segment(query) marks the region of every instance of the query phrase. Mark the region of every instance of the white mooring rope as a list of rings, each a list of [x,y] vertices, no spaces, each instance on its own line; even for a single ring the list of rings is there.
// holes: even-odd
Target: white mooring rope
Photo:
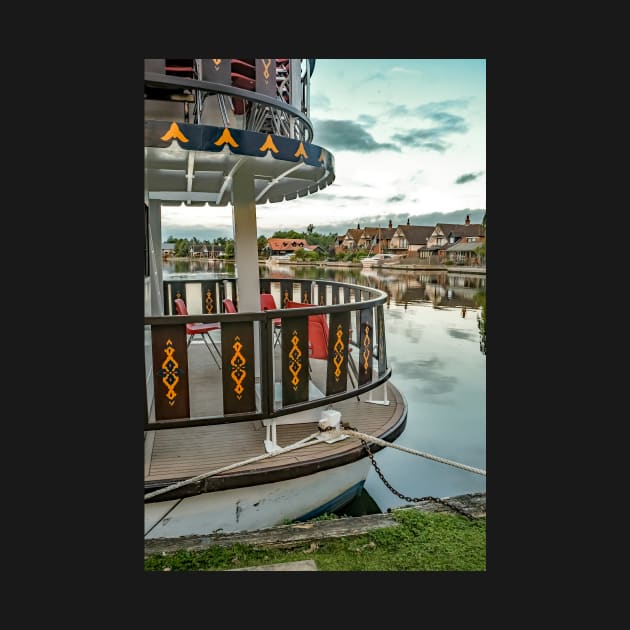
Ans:
[[[182,481],[177,482],[144,495],[146,500],[200,480],[238,467],[308,446],[315,442],[327,441],[343,435],[354,437],[386,447],[390,447],[472,472],[486,477],[486,471],[437,456],[402,446],[350,429],[335,429],[337,430],[318,431],[286,447],[219,468]]]
[[[392,443],[387,442],[381,439],[353,430],[344,429],[339,432],[349,436],[354,436],[380,445],[394,448],[406,452],[417,455],[456,467],[481,475],[486,476],[486,471],[482,469],[477,468],[449,460],[444,458],[419,451]]]
[[[144,496],[145,501],[159,495],[200,480],[240,466],[258,461],[310,445],[311,440],[320,441],[321,432],[318,431],[303,439],[279,450],[274,451],[250,458],[246,460],[232,464],[223,467],[173,484],[146,494]]]

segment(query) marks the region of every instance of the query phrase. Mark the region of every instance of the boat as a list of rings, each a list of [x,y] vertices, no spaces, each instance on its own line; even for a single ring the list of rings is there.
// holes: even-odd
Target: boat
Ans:
[[[268,266],[280,264],[286,264],[292,262],[294,259],[294,255],[289,253],[290,254],[276,255],[270,255],[265,261]]]
[[[396,254],[386,253],[379,253],[370,256],[366,256],[361,260],[363,267],[377,267],[390,265],[398,263],[402,261],[402,256]]]
[[[309,100],[315,59],[145,59],[144,244],[144,538],[150,539],[254,530],[294,521],[302,521],[341,509],[360,494],[373,463],[372,455],[400,437],[407,424],[407,401],[393,382],[387,355],[384,309],[388,294],[378,289],[341,282],[259,276],[255,206],[316,194],[335,180],[334,155],[314,142]],[[169,276],[162,269],[162,207],[226,206],[232,205],[236,273]],[[261,293],[272,293],[278,308],[261,310]],[[342,430],[347,427],[384,442],[371,444]],[[255,80],[243,83],[239,69],[252,66]]]

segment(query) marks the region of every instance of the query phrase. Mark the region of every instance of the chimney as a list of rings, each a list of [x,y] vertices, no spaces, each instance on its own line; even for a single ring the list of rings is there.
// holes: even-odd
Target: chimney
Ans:
[[[408,227],[410,224],[410,220],[408,217],[406,225],[407,223]]]
[[[358,222],[357,227],[357,229],[360,229],[360,225]]]
[[[470,225],[470,222],[469,215],[466,216],[465,225]]]
[[[392,225],[392,221],[390,218],[388,226],[390,228],[394,227]]]

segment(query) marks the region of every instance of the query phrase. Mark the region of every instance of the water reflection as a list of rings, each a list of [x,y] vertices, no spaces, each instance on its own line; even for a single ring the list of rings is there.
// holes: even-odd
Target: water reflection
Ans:
[[[380,270],[349,267],[328,267],[285,265],[275,265],[270,267],[262,263],[259,268],[260,276],[264,278],[326,279],[342,282],[348,282],[381,289],[396,303],[404,306],[410,303],[421,302],[429,302],[436,308],[447,306],[456,306],[461,308],[461,315],[465,318],[468,307],[479,308],[478,293],[485,293],[486,281],[485,275],[479,275],[441,271]],[[221,277],[235,274],[235,263],[218,260],[205,260],[168,260],[164,262],[163,267],[165,279],[174,275],[201,274],[210,277]]]
[[[486,311],[485,304],[486,276],[482,275],[441,271],[419,271],[387,269],[366,269],[354,267],[330,267],[291,265],[272,265],[261,264],[259,268],[260,277],[273,279],[294,278],[298,280],[327,279],[340,282],[349,282],[382,290],[388,294],[387,306],[393,304],[402,306],[406,310],[410,304],[424,303],[431,304],[434,309],[452,307],[460,309],[461,317],[465,319],[469,309],[474,309],[478,323],[477,337],[482,354],[486,354]],[[235,263],[219,260],[168,260],[163,262],[164,278],[177,277],[183,279],[192,274],[198,277],[218,278],[236,275]],[[460,338],[473,339],[472,333],[453,329],[448,333]]]
[[[216,259],[168,259],[164,260],[162,265],[165,279],[172,276],[193,274],[211,277],[220,277],[233,275],[235,267],[234,263]]]
[[[307,267],[285,265],[290,269],[280,271],[266,267],[262,277],[293,277],[297,279],[315,279],[324,278],[341,282],[350,282],[384,290],[395,304],[406,306],[410,303],[429,302],[436,308],[447,306],[455,306],[465,309],[471,307],[476,308],[475,295],[485,289],[485,276],[477,275],[449,273],[445,271],[376,270],[357,268]]]

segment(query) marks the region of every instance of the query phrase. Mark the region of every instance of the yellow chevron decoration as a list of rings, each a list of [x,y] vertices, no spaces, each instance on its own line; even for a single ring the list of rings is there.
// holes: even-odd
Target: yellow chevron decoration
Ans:
[[[264,78],[268,80],[270,78],[269,67],[271,64],[271,59],[261,59],[262,64],[264,68],[264,72],[263,73]]]
[[[167,390],[166,396],[169,406],[173,406],[177,395],[176,387],[180,380],[179,375],[180,371],[179,364],[175,358],[175,349],[172,340],[168,338],[164,352],[166,357],[161,366],[160,374],[162,375],[162,381]]]
[[[344,361],[343,352],[345,346],[343,342],[343,330],[341,325],[338,325],[335,333],[336,339],[333,349],[334,350],[333,363],[335,366],[335,372],[334,370],[335,379],[338,383],[341,373],[341,367]]]
[[[271,134],[268,134],[266,139],[264,143],[259,149],[261,152],[266,152],[267,150],[271,150],[274,154],[279,152],[273,141]]]
[[[174,138],[182,142],[188,142],[189,140],[184,136],[176,122],[173,122],[165,135],[161,137],[161,140],[166,141],[170,140]]]
[[[214,304],[211,290],[207,289],[206,292],[204,302],[206,313],[212,313]]]
[[[295,157],[299,157],[301,156],[305,159],[309,158],[308,157],[307,153],[305,151],[304,146],[302,141],[300,141],[298,149],[294,154]]]
[[[214,144],[217,146],[221,146],[227,143],[234,148],[236,148],[239,146],[234,139],[231,134],[228,128],[224,128],[223,132],[219,138]]]
[[[363,346],[364,350],[362,355],[364,360],[363,367],[367,372],[369,365],[368,360],[369,362],[370,353],[369,344],[370,346],[369,326],[367,323],[365,326],[365,332],[363,340]]]
[[[302,368],[301,357],[302,353],[298,346],[299,341],[300,339],[296,331],[294,330],[290,341],[292,345],[288,352],[289,362],[288,368],[293,376],[291,382],[295,392],[300,382],[299,373]]]
[[[240,351],[243,347],[243,345],[240,341],[240,336],[235,336],[235,342],[232,346],[235,352],[231,359],[230,363],[232,367],[231,375],[230,375],[235,384],[234,391],[238,400],[241,399],[244,389],[241,382],[246,378],[247,373],[243,366],[246,364],[245,358]]]
[[[325,161],[324,150],[322,149],[321,153],[320,151],[320,157],[319,155],[318,161],[323,163]]]

